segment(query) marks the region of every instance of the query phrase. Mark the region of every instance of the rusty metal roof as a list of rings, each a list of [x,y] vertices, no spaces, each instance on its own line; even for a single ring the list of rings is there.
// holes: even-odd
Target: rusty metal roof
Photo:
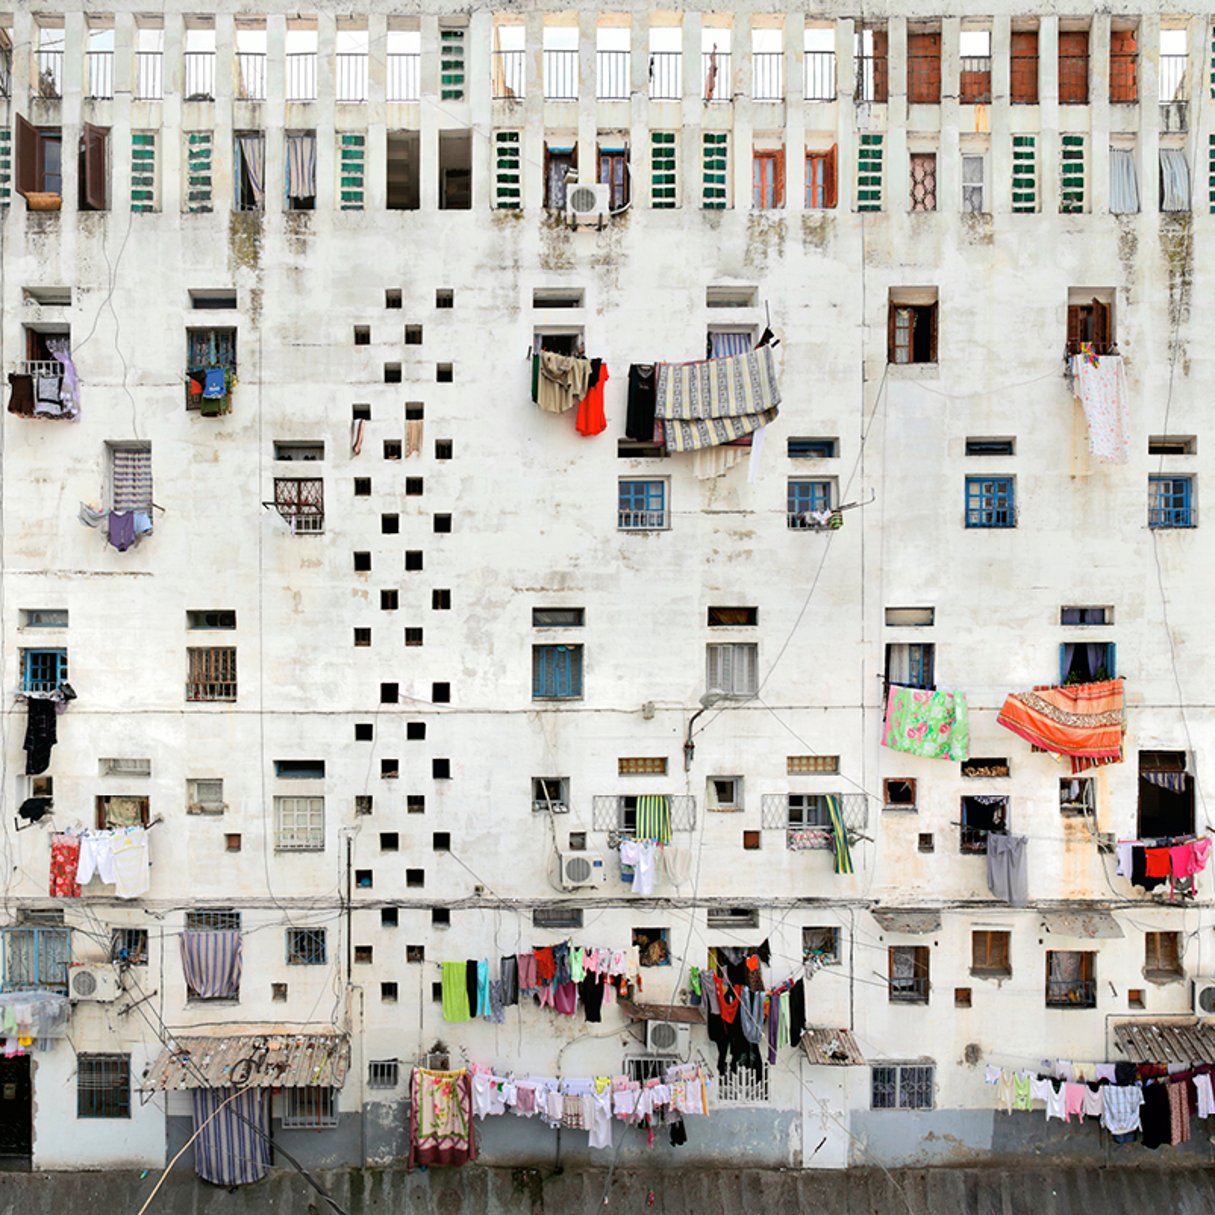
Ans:
[[[618,999],[617,1004],[623,1014],[632,1020],[651,1021],[664,1021],[697,1024],[705,1023],[702,1007],[648,1003],[638,1003],[624,999]]]
[[[874,908],[871,913],[885,931],[908,934],[922,934],[938,931],[941,926],[941,909],[916,909]]]
[[[1142,1020],[1114,1023],[1114,1038],[1116,1048],[1128,1061],[1138,1063],[1215,1063],[1215,1026],[1192,1020]]]
[[[333,1031],[304,1033],[280,1032],[276,1033],[182,1036],[175,1038],[175,1048],[163,1051],[147,1070],[142,1087],[144,1091],[226,1087],[236,1084],[257,1087],[341,1087],[350,1063],[349,1036]]]
[[[802,1036],[801,1045],[810,1063],[829,1066],[864,1066],[866,1061],[850,1030],[827,1027],[807,1027]]]

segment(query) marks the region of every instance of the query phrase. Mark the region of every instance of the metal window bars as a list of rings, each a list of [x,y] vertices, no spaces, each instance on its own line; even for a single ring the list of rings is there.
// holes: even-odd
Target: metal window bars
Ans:
[[[784,98],[784,52],[755,52],[752,56],[752,95],[754,100],[780,101]]]
[[[365,103],[368,98],[368,55],[361,53],[338,53],[336,57],[336,101],[340,103]],[[313,87],[315,97],[315,83]]]
[[[596,56],[597,96],[598,100],[627,100],[630,94],[629,85],[630,51],[625,50],[598,50]]]
[[[650,98],[654,100],[679,100],[682,94],[681,85],[681,67],[682,53],[678,51],[656,51],[650,53],[648,69]]]
[[[761,1058],[758,1066],[754,1069],[741,1064],[717,1073],[715,1095],[718,1102],[724,1104],[763,1104],[769,1101],[769,1084],[768,1069]]]
[[[286,68],[286,101],[291,102],[308,102],[316,100],[317,91],[317,56],[315,52],[289,53],[285,56]]]
[[[237,64],[237,100],[261,101],[266,99],[267,69],[267,57],[265,53],[238,52],[236,56]]]
[[[111,99],[114,95],[114,51],[88,51],[87,56],[87,68],[88,90],[87,96],[91,99]]]
[[[62,98],[63,92],[64,50],[38,49],[35,56],[37,76],[35,94],[43,99],[53,99]]]
[[[138,51],[135,60],[135,100],[163,100],[163,53],[159,51]]]
[[[592,798],[592,830],[616,832],[630,836],[635,832],[635,817],[636,797],[632,795],[597,795]],[[670,813],[672,832],[692,832],[696,825],[696,797],[691,795],[673,795],[666,798]]]
[[[702,94],[705,101],[731,102],[732,98],[731,52],[711,51],[702,53]]]
[[[185,912],[184,927],[186,932],[216,932],[241,931],[241,912],[230,909],[212,908]]]
[[[237,697],[237,668],[235,647],[188,648],[189,666],[186,697],[190,702],[217,701],[235,701]]]
[[[126,1054],[91,1054],[83,1052],[77,1055],[77,1117],[82,1118],[130,1118],[130,1056]]]
[[[805,51],[805,82],[804,99],[814,101],[833,101],[836,97],[836,59],[834,51]]]
[[[184,52],[185,84],[185,101],[214,100],[215,62],[215,51],[210,51]]]
[[[543,69],[544,99],[549,100],[576,100],[578,96],[578,52],[574,50],[547,50],[543,51]]]
[[[764,794],[761,799],[761,826],[765,829],[784,829],[799,826],[790,822],[790,797],[817,796],[833,796],[837,800],[845,828],[850,838],[867,830],[869,815],[869,794],[863,793],[831,793],[819,795],[787,794]],[[830,825],[823,825],[821,829],[830,832]],[[806,823],[801,825],[813,828],[813,824]]]
[[[492,74],[492,91],[494,100],[522,100],[525,95],[526,65],[525,51],[520,50],[493,51]]]
[[[992,100],[992,61],[990,56],[965,56],[960,59],[959,99],[962,104],[990,105]]]
[[[327,937],[325,928],[292,928],[287,930],[286,951],[286,962],[290,965],[324,965],[327,958]]]
[[[67,990],[67,976],[71,958],[71,929],[64,927],[14,926],[0,929],[0,954],[2,958],[3,985],[5,990],[34,989]]]
[[[388,102],[417,102],[420,98],[420,69],[421,55],[416,53],[391,53],[386,56],[387,77],[386,84],[386,96]]]

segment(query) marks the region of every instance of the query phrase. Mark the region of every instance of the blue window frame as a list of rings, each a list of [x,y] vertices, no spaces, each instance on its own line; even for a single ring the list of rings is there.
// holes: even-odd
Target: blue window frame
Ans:
[[[1193,476],[1149,476],[1149,528],[1189,528],[1195,525],[1193,506]]]
[[[966,477],[966,528],[1010,528],[1015,526],[1015,507],[1014,484],[1012,477]]]
[[[829,512],[832,508],[832,483],[828,480],[799,480],[789,480],[787,488],[787,527],[796,529],[820,526],[811,516],[816,513]]]
[[[1116,678],[1116,645],[1111,642],[1090,642],[1079,641],[1060,643],[1060,683],[1065,685],[1103,681]]]
[[[887,684],[930,690],[935,689],[935,643],[890,643],[886,645],[885,677]]]
[[[28,649],[23,652],[23,679],[22,690],[26,692],[52,692],[68,679],[67,649]]]
[[[662,480],[620,480],[618,490],[618,528],[622,530],[636,530],[659,529],[667,527],[666,497],[666,483]]]
[[[787,457],[792,458],[834,458],[837,454],[837,442],[836,438],[792,437],[787,440]]]
[[[533,699],[558,699],[577,698],[582,696],[582,645],[533,645]]]
[[[3,953],[3,985],[5,990],[41,989],[67,992],[67,976],[71,958],[71,930],[65,927],[12,926],[0,930],[0,947]]]

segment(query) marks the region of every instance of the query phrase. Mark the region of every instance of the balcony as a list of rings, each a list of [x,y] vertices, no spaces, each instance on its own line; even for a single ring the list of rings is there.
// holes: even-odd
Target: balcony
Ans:
[[[806,51],[805,56],[805,101],[834,101],[836,97],[836,58],[833,51]]]
[[[416,102],[420,100],[420,53],[391,53],[386,56],[387,77],[386,82],[386,98],[388,102]]]
[[[64,57],[64,52],[60,50],[40,50],[36,52],[37,81],[34,92],[36,96],[46,99],[62,99]]]
[[[114,78],[114,51],[91,51],[87,53],[88,98],[93,99],[112,99],[114,94],[113,84]]]
[[[1048,980],[1046,990],[1046,1006],[1054,1008],[1084,1008],[1091,1009],[1096,1007],[1096,979],[1079,978],[1070,980],[1054,979]]]
[[[702,94],[706,102],[718,101],[727,102],[732,101],[731,80],[731,56],[729,52],[710,52],[702,54]]]
[[[492,91],[494,100],[522,100],[525,95],[525,79],[526,73],[525,52],[520,50],[493,51],[492,78]]]
[[[650,53],[648,73],[649,77],[650,98],[656,100],[678,100],[682,97],[681,78],[681,51],[655,52]],[[721,58],[719,54],[719,72]]]
[[[259,101],[266,100],[267,56],[263,53],[254,53],[240,52],[236,54],[238,72],[237,83],[237,100]]]
[[[627,100],[629,96],[629,78],[630,52],[618,51],[597,51],[596,61],[597,77],[597,99],[602,100]]]
[[[544,96],[546,100],[576,100],[578,96],[578,52],[574,50],[544,50],[543,55],[544,85]]]
[[[781,101],[784,95],[783,79],[784,56],[782,52],[757,52],[752,55],[752,95],[754,100],[767,101]]]
[[[214,101],[215,64],[215,51],[210,51],[184,52],[185,84],[185,101]]]
[[[289,54],[285,56],[286,72],[286,101],[291,102],[310,102],[316,100],[317,90],[317,58],[315,52]]]
[[[358,104],[366,102],[368,97],[368,55],[361,53],[340,53],[335,56],[336,77],[335,82],[335,94],[337,102]],[[313,85],[313,95],[315,98],[315,79]]]
[[[135,100],[163,100],[163,53],[159,51],[149,52],[140,51],[136,53],[135,74]]]

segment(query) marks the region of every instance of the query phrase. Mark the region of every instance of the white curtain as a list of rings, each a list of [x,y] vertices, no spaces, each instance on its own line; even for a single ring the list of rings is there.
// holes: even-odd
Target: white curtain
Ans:
[[[1159,153],[1162,185],[1161,210],[1168,212],[1190,211],[1190,175],[1184,151],[1177,149],[1161,149]]]
[[[262,136],[257,134],[246,134],[237,137],[242,162],[256,205],[259,209],[263,206],[264,192],[264,145]]]
[[[1140,210],[1139,197],[1133,151],[1128,149],[1110,148],[1110,212],[1118,214],[1136,213]]]
[[[311,134],[293,134],[287,136],[287,194],[289,198],[314,198],[316,193],[316,143],[315,136]]]

